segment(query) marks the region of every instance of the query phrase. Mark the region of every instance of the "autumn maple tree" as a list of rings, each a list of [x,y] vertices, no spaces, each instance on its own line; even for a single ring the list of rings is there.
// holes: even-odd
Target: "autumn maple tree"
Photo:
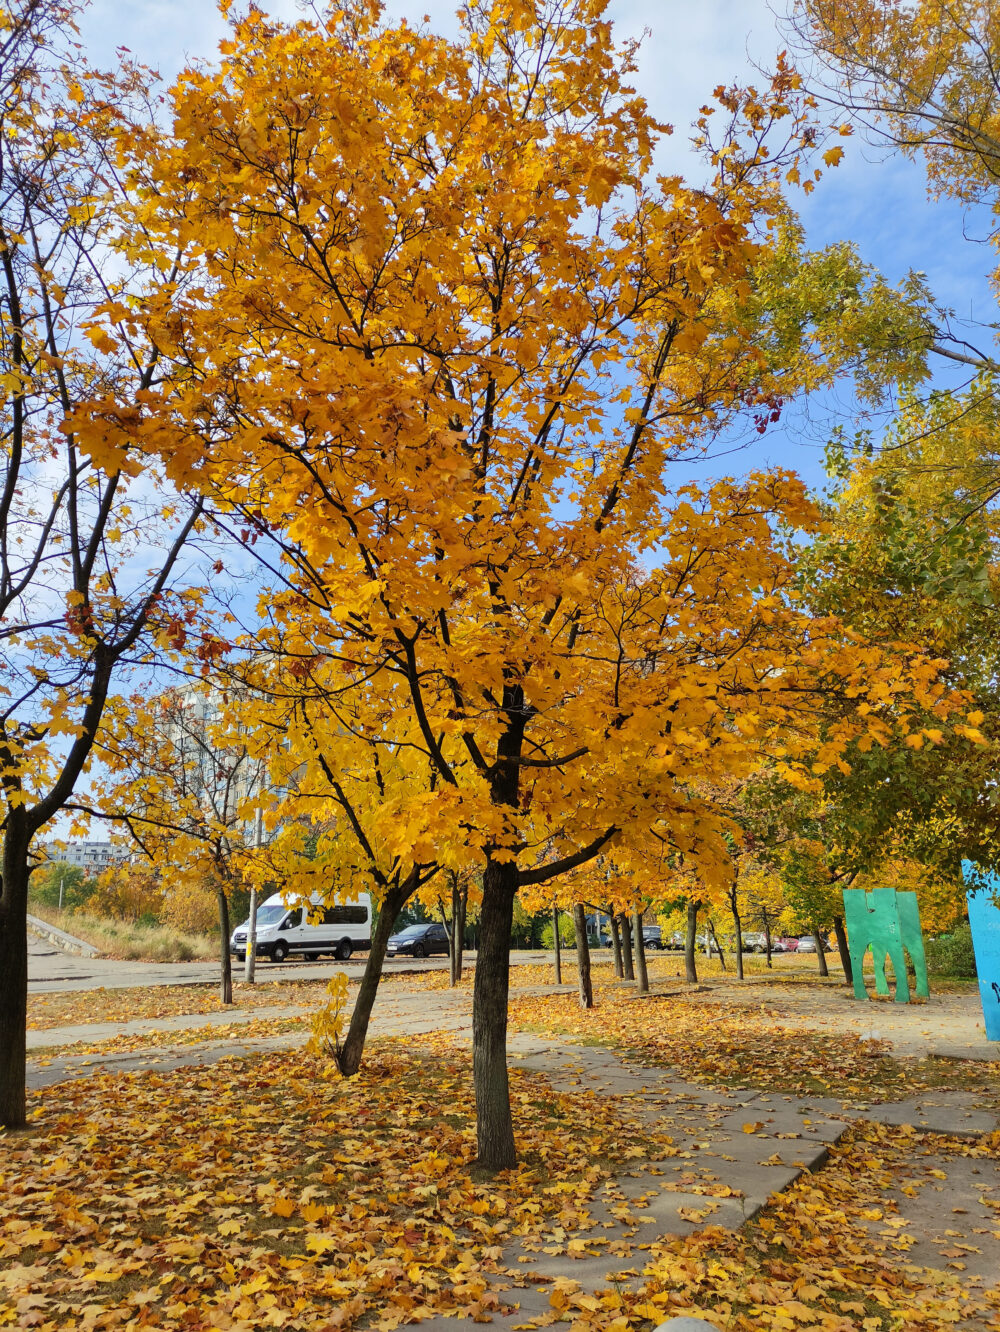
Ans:
[[[137,399],[156,381],[156,352],[123,322],[127,307],[110,314],[108,304],[161,279],[158,269],[129,268],[109,247],[127,204],[111,161],[116,136],[147,113],[144,72],[125,66],[112,78],[85,67],[72,40],[72,10],[53,0],[25,0],[6,7],[0,18],[0,415],[0,779],[3,856],[0,874],[0,1123],[18,1127],[25,1117],[26,906],[36,837],[65,806],[87,765],[114,676],[153,647],[157,637],[165,646],[197,605],[181,557],[205,502],[170,499],[160,467],[123,434],[115,461],[105,466],[88,457],[70,421],[82,401],[99,398],[138,418]],[[105,307],[100,329],[88,325],[97,305]],[[112,345],[104,331],[110,322],[118,334]]]
[[[950,707],[929,663],[895,664],[800,611],[789,594],[791,528],[811,529],[817,516],[797,479],[782,471],[704,486],[675,484],[670,464],[694,457],[736,417],[765,430],[793,392],[829,381],[852,357],[818,355],[812,333],[839,320],[837,300],[812,301],[806,283],[795,320],[777,321],[767,267],[792,257],[809,270],[780,188],[812,136],[793,76],[783,65],[764,91],[721,89],[697,127],[708,175],[695,184],[651,173],[658,126],[628,84],[634,51],[616,48],[599,0],[556,5],[503,0],[463,10],[459,41],[383,21],[374,7],[357,2],[288,28],[255,11],[234,23],[218,70],[186,70],[173,92],[173,135],[128,148],[145,214],[130,243],[138,260],[177,256],[170,281],[139,313],[169,373],[127,421],[113,402],[78,416],[93,458],[111,466],[124,433],[159,453],[174,484],[196,485],[242,519],[245,542],[277,541],[283,557],[258,640],[299,683],[302,753],[320,716],[332,789],[338,735],[408,764],[403,796],[383,823],[385,874],[478,867],[483,885],[474,999],[474,1065],[480,1164],[498,1170],[516,1161],[505,1059],[509,937],[517,890],[556,879],[611,845],[658,835],[711,874],[725,872],[724,815],[694,791],[693,779],[746,771],[768,747],[788,772],[799,772],[815,740],[801,714],[833,687],[870,700],[870,714],[891,727],[897,676],[934,710]],[[848,716],[821,744],[829,762],[871,722]],[[892,372],[920,373],[911,347]]]

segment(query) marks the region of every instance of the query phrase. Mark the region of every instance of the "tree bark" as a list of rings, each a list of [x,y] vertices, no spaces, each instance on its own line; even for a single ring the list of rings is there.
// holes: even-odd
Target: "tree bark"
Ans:
[[[230,923],[228,901],[224,886],[220,883],[217,887],[220,933],[220,1000],[225,1005],[233,1004],[233,989],[232,966],[230,951]]]
[[[450,983],[453,988],[461,982],[463,968],[464,937],[466,918],[468,887],[459,888],[457,874],[453,880],[452,893],[452,933],[450,955]]]
[[[517,863],[495,861],[488,856],[483,883],[483,898],[480,916],[480,944],[474,976],[473,1014],[473,1077],[477,1114],[478,1166],[491,1173],[515,1167],[517,1161],[510,1104],[506,1049],[509,980],[509,952],[514,900],[518,885]]]
[[[812,932],[812,936],[815,942],[817,951],[819,974],[823,977],[827,977],[829,972],[823,945],[823,940],[818,928],[814,928]]]
[[[583,903],[576,903],[573,910],[577,947],[577,961],[580,1003],[583,1008],[588,1009],[593,1008],[594,1004],[589,944],[586,927],[586,913]]]
[[[464,965],[464,941],[467,924],[467,914],[469,886],[467,881],[459,891],[459,916],[460,926],[458,934],[456,962],[456,983],[460,982],[462,978]]]
[[[0,1124],[7,1128],[20,1128],[26,1124],[26,1082],[27,934],[26,920],[29,873],[28,865],[29,835],[21,810],[10,809],[3,845],[2,876],[0,880]]]
[[[258,908],[258,893],[256,885],[251,886],[246,945],[244,960],[244,981],[248,984],[255,984],[256,954],[256,920]]]
[[[637,909],[634,914],[633,926],[634,930],[636,965],[639,993],[649,993],[648,971],[642,925],[642,911]]]
[[[772,940],[769,915],[765,908],[762,913],[766,945],[766,956],[768,969],[773,969],[772,954]]]
[[[465,924],[464,911],[465,898],[459,888],[459,875],[454,871],[447,871],[450,884],[450,921],[440,896],[437,900],[442,923],[448,939],[449,951],[449,984],[453,989],[461,981],[464,929]]]
[[[552,913],[552,919],[554,938],[554,962],[555,984],[562,985],[561,955],[561,942],[559,934],[559,910],[557,906],[553,904]]]
[[[695,984],[699,981],[696,968],[696,955],[697,919],[700,903],[693,901],[689,901],[687,907],[687,916],[685,946],[685,977],[687,983]]]
[[[627,912],[622,912],[620,919],[624,973],[624,979],[628,981],[635,981],[635,976],[631,930],[631,926]]]
[[[609,913],[609,923],[612,939],[614,974],[617,979],[622,979],[624,974],[622,955],[621,936],[617,917],[613,913]]]
[[[833,918],[833,924],[839,953],[845,977],[845,983],[853,986],[853,968],[850,956],[848,941],[843,918],[836,914]]]
[[[371,941],[367,962],[350,1021],[347,1034],[339,1054],[338,1063],[342,1076],[353,1076],[359,1070],[371,1015],[379,986],[387,945],[399,912],[417,886],[417,873],[413,871],[403,882],[390,889],[383,900]]]
[[[735,960],[737,979],[744,980],[743,952],[743,942],[741,918],[738,908],[734,903],[731,908],[734,923],[735,937]]]
[[[722,971],[726,972],[726,966],[724,954],[722,947],[719,941],[714,927],[714,923],[710,920],[709,927],[711,938],[710,948],[712,943],[719,955]]]

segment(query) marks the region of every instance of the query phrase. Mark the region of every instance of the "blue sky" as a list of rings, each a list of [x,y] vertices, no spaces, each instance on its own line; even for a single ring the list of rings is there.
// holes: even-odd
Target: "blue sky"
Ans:
[[[863,258],[877,266],[890,281],[898,281],[912,268],[926,273],[939,304],[952,308],[959,319],[995,319],[995,305],[986,276],[993,256],[989,246],[970,243],[962,231],[976,234],[975,224],[953,203],[928,201],[922,167],[855,138],[841,141],[848,150],[842,166],[826,173],[815,193],[799,202],[810,245],[818,247],[844,238],[855,242]],[[755,77],[753,65],[769,68],[777,51],[787,45],[768,0],[613,0],[608,12],[619,38],[645,35],[636,82],[656,117],[675,126],[675,134],[660,146],[658,165],[662,170],[698,171],[688,144],[688,124],[717,84]],[[119,43],[170,81],[187,60],[212,60],[226,24],[213,4],[176,0],[94,0],[81,21],[83,42],[94,61],[109,64]],[[739,452],[708,464],[716,472],[738,472],[765,463],[795,467],[813,486],[823,484],[822,453],[830,422],[853,411],[850,397],[829,395],[792,411],[781,425]],[[417,24],[428,14],[433,29],[455,32],[454,0],[392,0],[387,11]],[[292,0],[260,0],[274,16],[294,20],[303,10]],[[953,384],[961,378],[942,366],[939,382]]]

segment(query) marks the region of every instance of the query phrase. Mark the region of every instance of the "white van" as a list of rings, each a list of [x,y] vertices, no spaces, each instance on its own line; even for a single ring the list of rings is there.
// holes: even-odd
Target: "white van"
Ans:
[[[348,903],[324,906],[318,894],[313,894],[307,907],[300,902],[289,906],[280,894],[274,894],[257,907],[256,952],[280,963],[290,956],[299,955],[310,961],[327,952],[340,960],[348,959],[354,949],[368,949],[371,943],[372,907],[369,893],[360,893]],[[234,929],[230,942],[230,952],[236,957],[245,957],[249,920]]]

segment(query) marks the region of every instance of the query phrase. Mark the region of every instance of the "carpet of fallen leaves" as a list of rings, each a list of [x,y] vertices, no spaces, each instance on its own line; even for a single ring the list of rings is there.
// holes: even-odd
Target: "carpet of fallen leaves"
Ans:
[[[33,994],[29,996],[28,1029],[42,1030],[71,1025],[167,1018],[179,1015],[196,1015],[266,1007],[299,1005],[313,1007],[320,1004],[326,983],[325,979],[295,981],[271,981],[252,985],[234,984],[234,1006],[221,1004],[216,984],[199,984],[113,988]]]
[[[210,1069],[91,1077],[33,1094],[32,1128],[0,1142],[0,1325],[22,1328],[292,1329],[391,1328],[434,1311],[484,1318],[497,1301],[485,1275],[500,1268],[503,1244],[557,1224],[570,1232],[589,1228],[589,1203],[611,1173],[609,1162],[654,1151],[659,1137],[612,1099],[554,1093],[540,1075],[514,1070],[512,1092],[523,1165],[487,1183],[474,1179],[475,1130],[468,1059],[450,1052],[423,1058],[387,1041],[374,1045],[360,1077],[341,1081],[331,1063],[294,1051],[221,1062]]]
[[[328,1332],[359,1327],[388,1330],[440,1313],[482,1320],[519,1298],[510,1266],[512,1248],[585,1255],[601,1197],[615,1197],[614,1173],[647,1156],[661,1156],[671,1141],[632,1114],[625,1098],[553,1091],[543,1076],[514,1069],[511,1082],[523,1164],[518,1170],[484,1182],[471,1167],[476,1144],[468,1058],[432,1041],[419,1053],[389,1041],[375,1043],[361,1076],[343,1082],[328,1063],[295,1051],[226,1061],[209,1069],[94,1077],[33,1095],[32,1129],[0,1140],[0,1326],[41,1329],[153,1328],[240,1332],[269,1327]],[[638,1332],[674,1314],[696,1311],[725,1328],[885,1332],[1000,1326],[1000,1295],[963,1276],[960,1261],[929,1271],[906,1262],[912,1238],[892,1192],[920,1187],[914,1162],[931,1154],[997,1159],[1000,1134],[974,1142],[856,1123],[820,1173],[803,1177],[738,1234],[710,1226],[682,1239],[661,1238],[626,1256],[643,1272],[635,1292],[622,1287],[591,1293],[565,1277],[547,1283],[549,1313],[519,1315],[518,1329],[569,1322],[571,1332]]]
[[[885,1042],[867,1040],[851,1033],[826,1034],[783,1025],[781,1011],[762,1005],[757,1011],[732,1010],[722,995],[718,1001],[673,994],[636,999],[632,990],[601,982],[595,986],[596,1007],[582,1011],[575,996],[563,993],[511,995],[511,1025],[527,1030],[569,1035],[615,1046],[640,1062],[673,1067],[687,1079],[720,1089],[737,1086],[802,1094],[832,1095],[855,1103],[897,1099],[936,1086],[976,1090],[993,1099],[1000,1095],[1000,1067],[972,1061],[922,1059],[892,1056]]]
[[[317,1006],[326,987],[326,978],[306,979],[268,978],[266,972],[253,986],[234,980],[234,1006],[223,1005],[215,982],[33,993],[28,998],[28,1029],[43,1030],[62,1026],[153,1019],[287,1005]],[[439,991],[451,989],[447,969],[385,972],[380,983],[384,986]],[[516,964],[511,967],[512,988],[547,986],[552,983],[552,968],[544,964]],[[746,965],[770,983],[821,984],[815,976],[779,970],[768,974],[761,959],[748,957]],[[672,953],[650,959],[650,977],[668,981],[683,970]],[[705,976],[715,979],[731,979],[731,971],[723,974],[716,959],[698,959]],[[575,954],[571,953],[563,961],[563,983],[575,984]],[[612,965],[599,962],[592,967],[596,981],[613,981]],[[458,988],[471,991],[475,967],[465,966]]]
[[[286,1016],[271,1015],[231,1022],[123,1033],[93,1041],[80,1040],[58,1045],[37,1047],[31,1051],[31,1058],[44,1060],[56,1057],[72,1057],[92,1055],[105,1056],[207,1044],[217,1045],[302,1036],[303,1040],[309,1037],[311,1011],[305,1009],[300,1015]]]

